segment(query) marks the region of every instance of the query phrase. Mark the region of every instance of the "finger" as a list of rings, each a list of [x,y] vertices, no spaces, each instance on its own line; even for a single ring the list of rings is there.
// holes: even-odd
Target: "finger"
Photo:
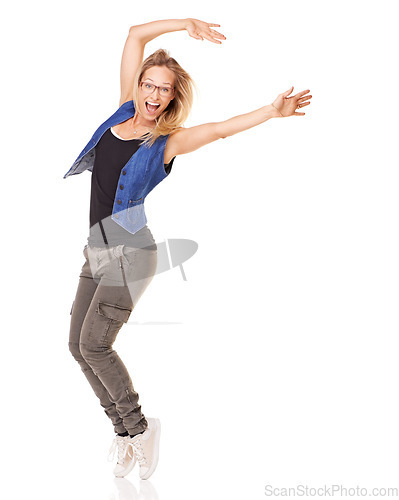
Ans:
[[[302,103],[297,102],[296,104],[296,108],[301,107],[302,107],[306,106],[310,104],[310,102],[300,102]]]
[[[214,29],[210,28],[209,27],[209,31],[216,33],[221,34],[220,32]]]
[[[294,114],[292,115],[299,116],[305,116],[305,113],[294,112]]]
[[[299,102],[305,101],[313,97],[311,96],[306,96],[299,98],[298,101]]]
[[[298,93],[294,96],[293,97],[301,96],[299,97],[301,97],[310,92],[310,90],[306,90]]]
[[[207,34],[203,34],[203,37],[210,41],[214,43],[221,44],[222,42],[213,38],[213,37]]]
[[[223,39],[227,38],[222,34],[219,32],[215,30],[210,30],[210,33],[215,37],[220,38],[225,38]]]
[[[206,24],[210,27],[221,27],[219,26],[221,25],[212,23],[208,23]]]
[[[285,97],[289,95],[292,91],[294,87],[292,85],[292,87],[282,94],[281,95]]]
[[[193,32],[189,32],[189,36],[193,37],[195,39],[201,39],[201,38],[198,33]]]

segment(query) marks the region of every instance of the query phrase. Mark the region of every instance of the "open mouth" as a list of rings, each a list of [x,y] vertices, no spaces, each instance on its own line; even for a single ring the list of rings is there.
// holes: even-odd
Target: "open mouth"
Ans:
[[[160,105],[161,104],[154,103],[150,101],[146,101],[145,103],[147,111],[150,114],[155,114],[157,111]]]

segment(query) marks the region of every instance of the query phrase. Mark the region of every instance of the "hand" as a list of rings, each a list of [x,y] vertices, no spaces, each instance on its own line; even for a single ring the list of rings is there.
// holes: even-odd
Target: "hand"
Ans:
[[[196,19],[188,18],[185,30],[186,29],[189,35],[194,38],[200,40],[204,40],[204,38],[214,43],[220,44],[223,43],[217,39],[226,39],[224,35],[209,27],[217,27],[221,26],[217,24],[207,23]]]
[[[306,95],[310,90],[303,91],[293,96],[289,97],[288,96],[292,91],[294,87],[292,86],[289,90],[279,95],[272,104],[277,110],[280,114],[276,113],[276,117],[282,116],[285,117],[294,115],[301,116],[306,114],[294,111],[299,107],[301,108],[310,104],[310,102],[305,102],[312,98],[312,96]]]

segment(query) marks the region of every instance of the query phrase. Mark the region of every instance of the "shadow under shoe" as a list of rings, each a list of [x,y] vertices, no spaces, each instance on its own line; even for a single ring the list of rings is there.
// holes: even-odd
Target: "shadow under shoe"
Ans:
[[[135,486],[125,478],[120,478],[114,477],[114,483],[117,489],[118,493],[117,500],[139,500],[140,497]],[[152,500],[152,497],[144,495],[144,499]]]

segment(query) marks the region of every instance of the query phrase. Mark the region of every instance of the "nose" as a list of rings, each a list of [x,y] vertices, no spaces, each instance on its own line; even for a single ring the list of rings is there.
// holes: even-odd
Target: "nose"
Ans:
[[[160,87],[156,87],[156,92],[158,96],[161,96]]]
[[[160,88],[159,87],[155,87],[151,92],[152,93],[148,94],[150,96],[154,98],[161,97],[160,90]],[[154,95],[155,94],[157,95]]]

